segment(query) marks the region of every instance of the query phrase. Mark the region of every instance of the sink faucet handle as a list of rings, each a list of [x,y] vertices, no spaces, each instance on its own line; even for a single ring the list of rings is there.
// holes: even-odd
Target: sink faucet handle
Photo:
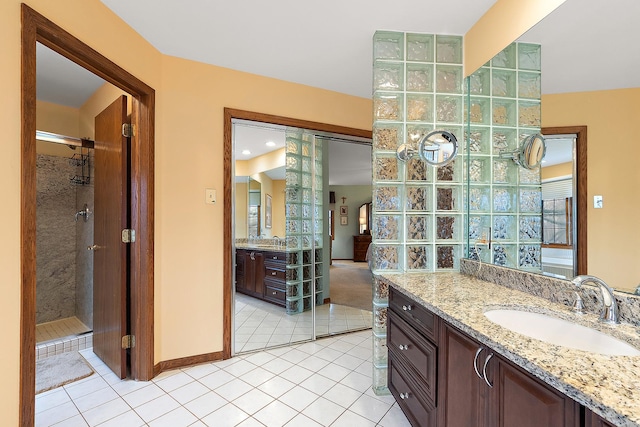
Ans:
[[[584,304],[582,299],[578,292],[574,292],[575,296],[575,298],[573,306],[573,310],[577,313],[582,314],[584,309]]]

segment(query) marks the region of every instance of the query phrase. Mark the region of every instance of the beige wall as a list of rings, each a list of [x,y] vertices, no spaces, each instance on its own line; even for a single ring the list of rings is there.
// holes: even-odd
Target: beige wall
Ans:
[[[640,199],[637,194],[640,183],[640,169],[637,164],[640,154],[640,146],[637,142],[637,122],[640,115],[640,88],[629,89],[548,95],[542,97],[542,109],[543,127],[587,125],[587,130],[588,252],[588,272],[602,278],[615,288],[633,290],[640,282],[640,268],[637,263],[640,258],[640,232],[636,223],[640,209]],[[593,209],[593,195],[603,195],[603,209]]]
[[[554,10],[567,0],[497,0],[495,4],[484,14],[464,36],[464,62],[465,76],[470,75],[476,70],[487,62],[503,49],[527,31]]]
[[[30,0],[29,5],[152,87],[156,90],[156,198],[155,261],[155,362],[222,350],[223,228],[223,108],[229,107],[370,130],[372,105],[370,100],[257,76],[162,55],[97,0]],[[0,197],[3,201],[0,226],[3,243],[0,247],[1,321],[6,348],[0,355],[0,367],[3,380],[0,390],[0,413],[6,425],[17,425],[19,412],[20,270],[20,0],[3,0],[0,4],[0,92],[3,96],[0,124],[3,130],[3,154],[0,158]],[[204,203],[204,188],[217,188],[219,197],[216,206]]]
[[[557,177],[572,175],[573,173],[573,162],[569,162],[550,166],[546,166],[541,169],[541,179],[546,180],[544,179],[549,179]]]

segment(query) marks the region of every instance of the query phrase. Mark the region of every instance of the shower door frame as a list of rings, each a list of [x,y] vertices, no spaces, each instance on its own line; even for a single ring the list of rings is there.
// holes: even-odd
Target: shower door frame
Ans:
[[[155,90],[28,6],[22,3],[22,36],[21,107],[22,122],[21,135],[21,259],[20,380],[20,426],[33,426],[35,419],[35,360],[36,262],[35,249],[36,223],[35,219],[36,199],[36,154],[35,143],[36,121],[36,43],[37,41],[131,95],[133,100],[131,122],[137,130],[131,141],[131,176],[130,181],[132,201],[130,205],[131,221],[130,227],[136,230],[137,239],[130,249],[130,292],[129,307],[131,311],[130,333],[136,335],[136,347],[131,349],[131,377],[140,380],[150,380],[154,375],[153,315],[154,311],[154,170]]]

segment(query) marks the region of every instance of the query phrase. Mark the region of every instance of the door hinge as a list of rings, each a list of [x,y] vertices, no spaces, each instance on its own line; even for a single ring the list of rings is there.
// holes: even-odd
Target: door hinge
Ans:
[[[125,243],[131,243],[135,242],[136,238],[135,230],[133,229],[123,229],[122,232],[122,242]]]
[[[121,341],[122,349],[129,349],[135,347],[135,336],[133,335],[127,335],[123,336]]]
[[[125,137],[130,138],[134,136],[135,136],[135,129],[134,125],[126,123],[122,125],[122,135]]]

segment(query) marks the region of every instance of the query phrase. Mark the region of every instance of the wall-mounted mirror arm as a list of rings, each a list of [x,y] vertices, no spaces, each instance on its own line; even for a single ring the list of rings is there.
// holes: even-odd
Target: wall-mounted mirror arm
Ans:
[[[501,152],[499,156],[502,158],[508,158],[514,160],[514,162],[526,169],[534,169],[539,167],[546,153],[546,144],[543,135],[538,133],[530,135],[523,139],[519,149],[509,152]]]
[[[400,145],[396,152],[398,159],[402,161],[406,161],[411,158],[418,157],[425,162],[433,166],[443,166],[449,163],[456,157],[458,150],[458,145],[457,138],[452,133],[441,130],[436,130],[429,133],[421,139],[417,150],[405,144]]]

